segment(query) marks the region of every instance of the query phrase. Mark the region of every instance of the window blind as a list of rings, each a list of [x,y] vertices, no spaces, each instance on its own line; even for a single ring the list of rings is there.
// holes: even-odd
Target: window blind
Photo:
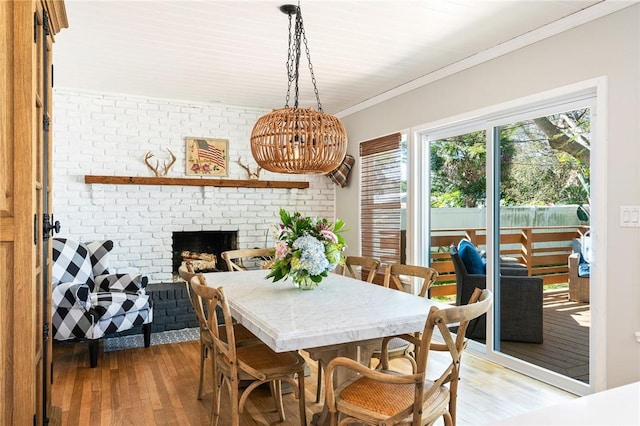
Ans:
[[[361,248],[362,256],[372,257],[380,260],[383,265],[400,262],[401,216],[401,156],[400,149],[401,133],[396,133],[360,143],[361,171]]]

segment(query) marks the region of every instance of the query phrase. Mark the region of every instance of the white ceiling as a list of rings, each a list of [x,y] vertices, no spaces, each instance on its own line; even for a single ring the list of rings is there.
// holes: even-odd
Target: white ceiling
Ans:
[[[193,1],[93,1],[65,0],[69,27],[58,34],[54,53],[56,87],[83,89],[95,91],[263,108],[282,108],[285,102],[288,17],[279,11],[279,6],[296,1],[276,0]],[[601,7],[603,2],[573,0],[567,1],[409,0],[302,0],[301,6],[312,62],[323,107],[326,112],[337,113],[411,81],[585,9]],[[314,106],[315,100],[307,65],[302,62],[300,106]]]

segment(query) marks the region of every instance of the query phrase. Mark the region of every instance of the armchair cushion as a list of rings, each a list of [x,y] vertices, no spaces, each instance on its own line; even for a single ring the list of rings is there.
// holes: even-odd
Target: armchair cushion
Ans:
[[[578,276],[580,277],[589,278],[590,276],[590,264],[588,263],[582,263],[578,265]]]
[[[126,314],[133,311],[148,310],[149,306],[149,295],[139,295],[134,293],[116,292],[99,292],[91,294],[92,306],[98,314],[101,320],[109,319]]]
[[[109,273],[108,268],[110,253],[113,248],[113,241],[109,240],[104,241],[99,241],[87,243],[86,244],[90,254],[90,258],[94,277]]]
[[[132,274],[128,273],[126,274],[111,274],[99,275],[95,277],[96,288],[100,291],[110,292],[121,292],[140,293],[144,293],[144,289],[147,284],[147,277],[140,274]]]
[[[152,322],[153,318],[153,313],[148,295],[141,295],[129,293],[115,292],[111,293],[105,292],[91,294],[94,304],[93,312],[94,310],[100,319],[93,325],[92,334],[92,339],[100,338],[107,334],[124,331],[143,324],[148,324]]]
[[[469,240],[463,239],[459,242],[458,249],[458,254],[465,265],[466,269],[469,274],[485,274],[485,265],[482,259],[480,254],[475,246]]]

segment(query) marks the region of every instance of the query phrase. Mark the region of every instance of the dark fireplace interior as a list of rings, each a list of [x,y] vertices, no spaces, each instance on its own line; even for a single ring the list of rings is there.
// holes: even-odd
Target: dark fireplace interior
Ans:
[[[174,277],[178,277],[178,269],[183,262],[182,253],[184,251],[212,254],[217,257],[216,269],[222,271],[227,271],[226,263],[221,259],[221,253],[227,250],[237,249],[237,231],[197,231],[193,232],[173,232],[172,239],[172,245],[173,271]]]

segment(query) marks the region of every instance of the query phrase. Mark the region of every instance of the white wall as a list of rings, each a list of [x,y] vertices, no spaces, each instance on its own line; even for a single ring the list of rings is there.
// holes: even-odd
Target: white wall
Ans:
[[[606,333],[596,344],[606,346],[606,386],[611,387],[640,380],[640,347],[633,333],[640,330],[640,279],[634,267],[640,257],[640,229],[619,227],[619,206],[624,205],[640,205],[640,130],[638,125],[640,114],[640,6],[635,5],[608,16],[533,44],[419,88],[343,118],[350,140],[348,152],[357,157],[359,142],[372,138],[481,109],[515,99],[606,75],[608,90],[608,132],[594,142],[605,145],[607,172],[599,200],[606,217],[595,218],[600,225],[599,249],[606,251],[600,255],[607,258],[606,283]],[[336,201],[337,215],[349,223],[354,231],[346,236],[350,253],[358,253],[358,195],[359,167],[354,167],[351,186],[337,191]]]
[[[263,247],[269,226],[279,221],[278,211],[280,207],[314,216],[334,218],[334,184],[323,175],[284,175],[262,171],[260,180],[310,181],[309,189],[274,189],[84,184],[84,175],[154,176],[143,162],[144,153],[151,150],[161,162],[169,157],[164,149],[169,148],[178,158],[168,177],[185,177],[185,136],[229,139],[229,179],[247,179],[247,173],[235,162],[241,155],[243,163],[255,166],[250,150],[249,139],[254,122],[267,111],[258,109],[143,98],[131,96],[80,92],[56,89],[54,95],[54,201],[53,212],[62,225],[60,236],[85,241],[112,239],[115,245],[111,263],[116,268],[132,267],[148,274],[151,283],[171,281],[172,263],[171,235],[173,231],[224,230],[238,230],[238,248]]]

